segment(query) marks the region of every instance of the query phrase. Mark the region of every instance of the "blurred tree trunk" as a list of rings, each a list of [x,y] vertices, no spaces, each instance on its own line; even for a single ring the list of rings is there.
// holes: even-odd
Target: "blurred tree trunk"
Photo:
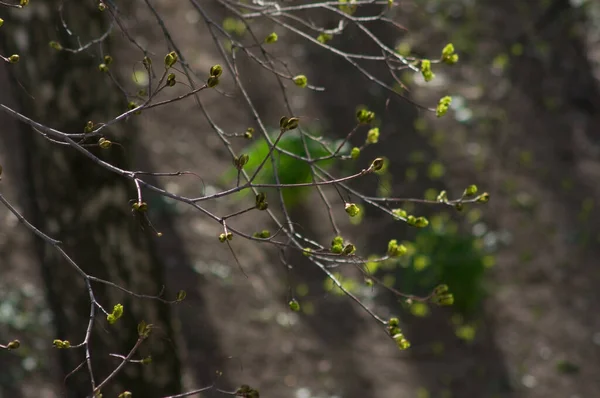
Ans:
[[[25,164],[26,176],[24,197],[27,218],[44,232],[61,241],[66,252],[89,274],[112,281],[134,292],[155,295],[163,289],[163,269],[153,251],[151,231],[143,231],[132,217],[128,200],[135,197],[135,190],[128,181],[103,169],[71,148],[50,142],[27,126],[21,124],[19,156]],[[68,2],[64,4],[64,17],[72,36],[63,28],[58,9],[60,1],[34,2],[24,9],[14,11],[10,29],[4,29],[5,46],[4,53],[20,53],[20,63],[7,66],[12,74],[11,94],[18,99],[22,113],[46,125],[68,132],[81,132],[86,122],[108,120],[126,109],[126,99],[105,74],[97,70],[101,62],[97,45],[75,54],[50,48],[49,41],[58,41],[64,46],[78,46],[78,38],[83,45],[91,38],[100,37],[107,27],[110,14],[99,12],[92,2]],[[104,397],[115,397],[124,390],[128,390],[138,397],[151,397],[177,393],[180,389],[180,366],[175,348],[168,306],[158,301],[134,298],[116,289],[96,284],[94,290],[97,300],[110,312],[114,304],[123,303],[125,311],[124,317],[114,325],[108,325],[102,313],[97,317],[91,339],[91,353],[96,384],[100,382],[121,362],[109,353],[126,355],[137,340],[136,324],[143,320],[156,326],[150,339],[143,343],[134,358],[153,356],[151,365],[129,364],[103,391]],[[83,280],[52,247],[37,238],[36,244],[49,301],[54,314],[56,338],[77,344],[83,341],[90,313],[90,300]],[[99,154],[102,159],[123,168],[128,168],[128,149],[135,136],[132,131],[124,132],[122,122],[119,127],[111,128],[111,138],[123,144],[123,148],[116,146]],[[82,397],[91,394],[91,385],[85,366],[66,380],[65,387],[71,397]],[[62,371],[65,376],[78,366],[85,358],[83,349],[59,350]],[[120,45],[131,45],[119,32],[113,34],[120,39]],[[102,43],[105,55],[109,49],[108,43]]]

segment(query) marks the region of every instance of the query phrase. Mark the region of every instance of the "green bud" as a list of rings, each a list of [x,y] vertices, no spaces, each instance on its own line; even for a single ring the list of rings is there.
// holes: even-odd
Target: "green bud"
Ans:
[[[15,64],[18,63],[20,58],[18,54],[14,54],[10,56],[9,55],[8,59],[11,64]]]
[[[372,287],[374,284],[373,279],[365,277],[364,281],[365,283],[365,285],[369,286],[367,287]]]
[[[443,48],[442,53],[442,58],[444,58],[454,54],[455,50],[453,45],[454,44],[450,43]]]
[[[352,203],[346,203],[345,206],[345,210],[347,214],[351,217],[355,217],[356,216],[360,213],[360,209],[356,204]]]
[[[231,232],[227,232],[226,236],[227,240],[231,241],[233,238],[233,234]]]
[[[303,88],[307,86],[308,80],[307,82],[307,77],[304,75],[298,75],[294,77],[293,78],[294,84],[299,87]]]
[[[88,121],[85,126],[84,129],[84,133],[89,133],[93,131],[94,127],[94,125],[92,121]]]
[[[241,385],[236,391],[236,395],[238,396],[245,397],[252,389],[247,385]]]
[[[206,84],[207,84],[207,87],[212,88],[216,87],[219,83],[219,81],[218,77],[212,76],[210,77],[209,77]]]
[[[20,5],[23,7],[28,5],[29,4],[29,0],[20,0]]]
[[[307,257],[309,257],[312,253],[312,249],[310,248],[304,248],[303,251],[303,255]]]
[[[421,61],[421,73],[423,76],[426,82],[428,82],[432,80],[435,76],[436,75],[432,72],[431,65],[431,61],[426,59],[425,59]]]
[[[50,41],[49,44],[50,47],[54,49],[59,51],[63,49],[61,44],[55,41]]]
[[[460,212],[461,211],[462,211],[464,207],[463,203],[459,202],[457,202],[454,206],[456,210]]]
[[[53,345],[55,348],[62,349],[66,349],[71,347],[71,345],[69,341],[67,340],[61,341],[63,340],[56,339],[53,341]]]
[[[486,203],[488,202],[490,198],[490,194],[486,192],[484,192],[477,198],[477,202],[482,203]]]
[[[132,397],[132,393],[128,391],[125,391],[118,395],[118,398],[130,398]]]
[[[106,10],[106,5],[102,2],[101,1],[98,5],[98,10],[102,12]]]
[[[438,296],[447,292],[448,292],[449,288],[448,285],[444,284],[440,284],[442,285],[439,285],[434,289],[433,294],[436,296]]]
[[[102,137],[98,140],[98,144],[101,149],[107,149],[111,147],[112,146],[112,142]]]
[[[339,7],[341,11],[347,14],[351,15],[356,11],[357,7],[356,5],[340,5]],[[340,3],[347,3],[352,4],[356,2],[356,0],[340,0]]]
[[[290,309],[291,310],[295,312],[301,311],[300,310],[300,306],[299,302],[295,299],[291,299],[288,304]]]
[[[368,131],[366,141],[367,144],[374,144],[378,142],[379,136],[379,128],[373,128]]]
[[[427,227],[429,223],[429,221],[424,217],[417,217],[413,225],[416,227],[421,228]]]
[[[165,61],[164,62],[167,69],[172,67],[177,61],[178,60],[178,56],[176,52],[175,51],[171,51],[173,52],[169,52],[165,57]]]
[[[253,138],[254,130],[255,132],[254,128],[250,127],[249,127],[244,134],[244,138],[248,139],[252,139]]]
[[[399,327],[399,319],[397,317],[393,317],[388,320],[388,325],[392,327]]]
[[[4,23],[4,21],[1,17],[0,20],[0,26],[1,28]]]
[[[398,257],[403,255],[407,253],[407,249],[404,245],[398,244],[397,240],[389,240],[387,254],[391,257]]]
[[[444,116],[447,112],[451,104],[452,100],[452,98],[448,96],[446,96],[440,99],[436,109],[436,117],[440,117]]]
[[[317,41],[318,41],[323,44],[324,44],[332,39],[334,37],[330,34],[324,33],[322,33],[317,37]]]
[[[343,245],[344,241],[342,237],[341,236],[337,236],[333,238],[332,242],[332,246],[337,244],[342,245]]]
[[[299,118],[295,117],[290,117],[292,118],[285,118],[283,125],[282,130],[285,131],[293,130],[297,128],[299,124]],[[280,121],[280,126],[281,124],[281,120],[283,120],[284,119],[283,117]]]
[[[112,56],[108,55],[107,55],[105,56],[104,57],[104,62],[106,65],[110,65],[113,61],[113,60]]]
[[[283,116],[280,119],[280,129],[283,130],[284,130],[285,126],[290,118]]]
[[[138,336],[144,339],[148,337],[151,331],[153,326],[152,324],[148,324],[144,321],[142,321],[138,324],[137,328]]]
[[[218,78],[222,75],[223,71],[223,69],[221,65],[217,64],[210,68],[209,74],[211,77],[215,77]]]
[[[179,302],[183,301],[186,298],[187,294],[185,290],[179,290],[176,296],[176,301]]]
[[[350,255],[355,253],[356,249],[354,245],[350,243],[343,247],[343,250],[341,254],[346,255]]]
[[[354,147],[353,149],[352,147],[351,153],[350,155],[352,159],[357,159],[360,155],[360,148],[356,147]]]
[[[406,218],[406,221],[408,225],[414,226],[416,222],[416,217],[412,215],[408,215]]]
[[[384,159],[382,158],[377,158],[372,162],[371,167],[371,169],[374,171],[380,171],[384,166]]]
[[[447,192],[444,190],[442,190],[438,195],[436,199],[439,203],[440,202],[446,203],[448,200],[447,196]]]
[[[454,301],[454,298],[452,293],[445,293],[434,297],[432,300],[435,304],[442,306],[449,306],[453,305]]]
[[[255,205],[257,209],[263,211],[267,209],[268,207],[268,203],[266,200],[266,194],[261,192],[257,195],[256,196],[255,201]]]
[[[453,51],[455,51],[454,47],[452,43],[450,43],[446,45],[442,51],[442,61],[448,65],[452,65],[458,62],[459,56]]]
[[[270,237],[271,235],[270,231],[266,230],[264,230],[260,232],[260,237],[264,239],[266,239]]]
[[[375,117],[375,113],[366,109],[360,109],[357,113],[356,115],[358,122],[363,124],[367,124],[373,121]]]
[[[272,44],[277,42],[278,40],[278,36],[275,32],[271,32],[265,39],[264,42],[267,44]]]
[[[152,363],[152,358],[153,357],[149,356],[144,358],[141,360],[142,365],[147,365],[151,363]]]
[[[151,65],[152,65],[152,61],[150,57],[145,56],[142,61],[143,64],[146,69],[150,69]]]
[[[167,86],[172,87],[176,84],[176,77],[174,73],[169,73],[167,77],[166,84]]]
[[[407,212],[404,210],[399,208],[397,209],[393,209],[392,212],[395,216],[399,218],[402,218],[406,219],[407,217]]]
[[[8,351],[9,350],[14,350],[19,348],[20,346],[20,341],[18,340],[13,340],[8,343],[6,347]]]
[[[402,333],[400,333],[393,336],[393,338],[397,345],[397,347],[401,350],[405,350],[409,348],[410,348],[410,342],[406,339]]]
[[[234,158],[234,163],[235,167],[239,170],[243,169],[244,166],[248,163],[249,159],[249,155],[245,154],[243,154],[238,157]]]
[[[343,248],[342,244],[336,244],[331,247],[331,252],[335,254],[341,254],[343,252]]]
[[[107,320],[109,324],[114,324],[118,319],[122,317],[123,313],[123,305],[121,304],[116,304],[113,309],[112,313],[107,315]]]
[[[225,233],[221,233],[218,238],[221,243],[225,242],[227,239],[227,237]]]
[[[132,205],[132,209],[136,211],[145,212],[148,210],[148,206],[146,202],[134,202]]]
[[[476,185],[469,185],[465,190],[463,194],[463,196],[467,197],[468,196],[473,196],[477,193],[478,189]]]
[[[108,66],[104,63],[100,63],[102,64],[99,64],[98,68],[101,72],[105,73],[109,71],[109,70]]]

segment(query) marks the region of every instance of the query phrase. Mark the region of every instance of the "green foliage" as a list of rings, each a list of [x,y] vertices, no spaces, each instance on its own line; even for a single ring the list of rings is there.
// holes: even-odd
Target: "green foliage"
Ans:
[[[477,239],[473,237],[458,231],[458,226],[450,220],[446,212],[433,217],[429,228],[419,229],[414,242],[403,242],[407,249],[406,255],[393,260],[400,266],[398,282],[395,287],[402,291],[426,295],[430,293],[436,286],[433,302],[439,305],[448,305],[452,304],[454,309],[460,313],[468,314],[476,310],[484,295],[482,283],[485,270],[489,262],[488,258],[477,244]],[[454,293],[448,293],[448,288]],[[437,286],[440,282],[445,284]]]
[[[308,183],[313,181],[310,167],[307,163],[288,155],[273,151],[273,155],[278,172],[279,183],[286,184]],[[250,157],[244,168],[252,176],[258,167],[269,153],[269,146],[266,140],[262,139],[256,141],[246,150]],[[307,156],[300,133],[294,132],[286,132],[279,142],[277,147],[299,156]],[[282,188],[282,194],[286,206],[294,206],[302,202],[311,191],[311,187],[302,187],[298,188]],[[255,182],[275,184],[276,180],[271,160],[268,159],[256,177]],[[312,158],[322,157],[329,154],[322,144],[306,137],[308,152]],[[225,174],[224,179],[229,182],[234,181],[237,175],[237,170],[233,169]],[[334,163],[331,159],[318,162],[319,166],[327,169]],[[333,151],[337,150],[338,142],[324,144]],[[245,190],[238,195],[239,198],[248,194],[250,190]],[[279,132],[271,134],[271,139],[274,141]],[[271,195],[278,196],[274,188]]]
[[[430,82],[435,76],[436,75],[432,72],[431,65],[431,61],[426,59],[425,59],[421,61],[421,68],[420,66],[421,73],[426,82]]]
[[[452,98],[448,96],[444,96],[446,97],[441,98],[436,109],[436,117],[440,117],[444,116],[447,112],[452,102]]]

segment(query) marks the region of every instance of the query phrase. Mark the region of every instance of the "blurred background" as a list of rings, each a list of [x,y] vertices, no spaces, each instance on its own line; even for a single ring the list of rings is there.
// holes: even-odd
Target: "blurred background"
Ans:
[[[435,59],[447,43],[452,43],[461,59],[453,66],[434,65],[435,79],[427,84],[419,73],[404,71],[399,75],[412,101],[432,108],[445,94],[454,98],[450,112],[442,119],[385,91],[344,60],[265,17],[249,21],[258,38],[275,31],[280,39],[268,49],[287,64],[291,74],[304,74],[322,93],[288,85],[291,106],[309,130],[332,141],[344,138],[355,125],[355,111],[361,104],[376,112],[381,133],[379,144],[368,146],[356,162],[326,165],[338,175],[358,172],[379,155],[390,160],[385,173],[356,181],[352,186],[374,195],[435,199],[442,189],[454,199],[471,183],[492,195],[489,204],[456,209],[415,203],[401,204],[404,210],[430,218],[429,228],[411,229],[365,204],[362,219],[350,222],[339,212],[339,227],[363,255],[382,253],[390,239],[402,240],[410,252],[399,261],[376,268],[377,278],[405,293],[424,294],[439,283],[448,283],[455,297],[455,306],[441,308],[417,302],[411,304],[379,288],[369,287],[353,269],[338,270],[345,287],[384,317],[397,315],[412,348],[400,352],[373,319],[327,282],[324,274],[300,255],[288,259],[294,268],[287,269],[272,246],[238,239],[232,244],[240,265],[217,239],[223,228],[191,207],[145,192],[153,226],[164,235],[159,239],[131,215],[128,199],[135,198],[135,188],[70,149],[55,145],[5,113],[0,114],[0,163],[4,167],[0,190],[35,226],[64,243],[65,250],[88,272],[147,294],[187,292],[186,301],[172,306],[134,298],[99,284],[96,295],[109,307],[121,301],[127,312],[115,328],[98,323],[92,348],[98,374],[105,377],[119,362],[107,353],[125,353],[135,340],[129,333],[142,318],[158,326],[150,345],[142,347],[139,356],[153,355],[150,367],[130,366],[104,396],[115,396],[126,387],[140,397],[155,397],[209,385],[218,377],[218,386],[231,390],[244,383],[259,389],[263,397],[324,398],[393,397],[438,398],[536,397],[577,398],[600,397],[600,226],[597,207],[600,191],[600,3],[589,0],[435,0],[401,1],[386,16],[396,24],[364,22],[374,34],[401,54]],[[105,43],[78,51],[56,51],[47,44],[54,40],[73,50],[104,32],[110,18],[99,14],[95,2],[32,1],[24,10],[1,8],[0,54],[21,54],[19,65],[0,64],[0,102],[40,122],[67,132],[80,132],[87,120],[108,121],[128,108],[123,91],[134,92],[148,85],[137,46],[148,48],[157,66],[171,49],[161,29],[166,27],[190,66],[204,77],[212,65],[225,62],[207,26],[205,17],[242,40],[248,32],[226,5],[237,2],[153,0],[119,4],[118,25]],[[83,370],[63,380],[84,358],[76,353],[51,348],[53,338],[82,341],[90,308],[84,284],[53,248],[34,236],[5,208],[0,206],[0,343],[18,338],[23,346],[18,351],[0,351],[0,397],[84,397],[90,384]],[[110,137],[121,144],[108,151],[90,150],[105,160],[130,170],[191,171],[199,175],[149,179],[172,193],[193,196],[233,186],[231,155],[210,124],[238,134],[256,125],[226,69],[219,87],[231,97],[212,91],[201,95],[203,109],[191,98],[143,112],[110,128]],[[242,53],[237,60],[240,75],[263,121],[273,130],[286,111],[276,78]],[[333,237],[326,210],[316,190],[290,194],[289,212],[304,234],[325,243]],[[352,53],[378,54],[379,49],[353,24],[328,44]],[[206,203],[206,210],[223,215],[243,208],[243,195]],[[264,216],[251,213],[235,220],[235,227],[252,232],[271,227]],[[306,20],[332,29],[340,17],[321,9],[297,13]],[[303,181],[309,171],[291,162],[280,169],[286,181]],[[233,148],[260,154],[261,141],[231,140]],[[393,85],[384,65],[368,65],[369,72]],[[98,65],[107,53],[115,58],[109,75],[98,72]],[[377,15],[385,6],[359,6],[356,16]],[[303,310],[291,313],[287,302],[295,296]],[[343,203],[333,190],[332,205],[343,209]],[[172,92],[182,94],[190,90],[181,84]],[[286,0],[285,6],[312,3]],[[222,396],[210,390],[201,396]]]

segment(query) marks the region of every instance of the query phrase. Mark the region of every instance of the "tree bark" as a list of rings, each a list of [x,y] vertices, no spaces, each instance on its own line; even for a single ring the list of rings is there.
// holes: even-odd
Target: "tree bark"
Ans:
[[[26,178],[24,198],[27,202],[26,217],[35,225],[50,236],[63,242],[63,248],[87,273],[116,283],[136,293],[157,295],[164,286],[163,268],[153,250],[152,240],[157,238],[148,229],[142,230],[131,214],[128,200],[135,197],[135,189],[129,182],[91,162],[73,149],[50,142],[24,124],[16,133],[20,138],[19,154],[25,164]],[[68,2],[64,4],[64,17],[72,36],[63,27],[58,10],[61,1],[34,2],[28,7],[13,14],[21,26],[5,29],[5,53],[20,53],[20,63],[10,66],[13,84],[10,89],[20,104],[22,113],[41,123],[66,132],[81,132],[86,122],[108,120],[126,109],[126,99],[98,69],[101,59],[97,45],[76,54],[52,49],[48,43],[55,40],[65,46],[78,46],[78,37],[84,45],[91,38],[100,37],[107,27],[110,16],[99,11],[87,2]],[[127,389],[139,397],[151,397],[177,393],[180,389],[180,370],[168,305],[155,300],[135,298],[117,289],[96,283],[93,287],[97,301],[110,313],[114,304],[122,303],[126,312],[115,325],[109,325],[101,313],[97,316],[91,336],[91,356],[96,384],[100,383],[122,360],[108,354],[127,355],[138,339],[136,325],[143,320],[156,326],[150,338],[142,344],[134,358],[153,356],[150,365],[129,364],[102,390],[104,396],[116,396]],[[54,319],[56,338],[78,344],[83,340],[90,315],[90,300],[84,281],[54,248],[38,238],[36,248]],[[128,168],[128,149],[136,137],[130,120],[124,129],[123,123],[110,130],[111,138],[124,146],[93,152],[104,160],[123,168]],[[91,392],[90,378],[85,365],[65,381],[66,395],[74,397],[88,396]],[[85,358],[85,350],[79,349],[59,350],[62,372],[66,375],[77,367]],[[115,31],[121,46],[130,44]],[[107,51],[111,45],[104,42],[100,45]]]

